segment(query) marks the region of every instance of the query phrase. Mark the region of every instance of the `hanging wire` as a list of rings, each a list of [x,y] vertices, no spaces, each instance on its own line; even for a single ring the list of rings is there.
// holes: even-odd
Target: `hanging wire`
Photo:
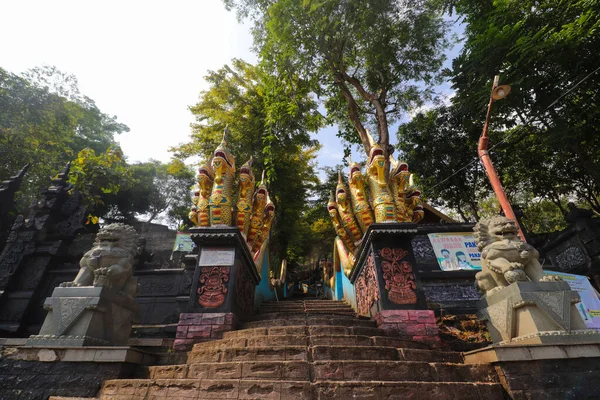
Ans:
[[[535,116],[539,116],[543,114],[559,102],[562,98],[566,96],[580,85],[595,73],[600,70],[600,66],[593,71],[587,75],[563,93],[557,98],[548,106],[538,114]],[[489,148],[489,153],[498,146],[506,142],[518,132],[530,125],[530,121],[534,118],[530,116],[524,124],[519,126],[512,132],[503,139]],[[452,174],[446,178],[434,185],[429,188],[432,189],[439,186],[447,181],[465,169],[478,162],[479,160],[479,156],[472,161],[460,168]]]

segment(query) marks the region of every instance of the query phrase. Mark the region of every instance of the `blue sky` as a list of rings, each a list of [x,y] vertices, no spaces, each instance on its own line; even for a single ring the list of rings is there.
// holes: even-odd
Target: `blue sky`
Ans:
[[[103,112],[113,115],[130,127],[130,131],[117,137],[130,162],[152,159],[167,161],[170,157],[168,148],[188,140],[193,119],[187,107],[196,103],[200,91],[207,88],[203,78],[208,70],[216,70],[234,58],[241,58],[249,62],[256,62],[256,56],[250,52],[252,41],[248,25],[239,24],[234,14],[225,10],[220,0],[180,0],[176,2],[106,0],[102,2],[83,2],[79,0],[21,0],[4,3],[2,7],[3,19],[0,29],[0,37],[9,38],[0,42],[0,67],[14,73],[19,73],[38,65],[54,65],[64,72],[74,74],[78,79],[81,92],[94,100]],[[315,136],[324,145],[318,157],[319,166],[332,166],[341,163],[343,148],[336,135],[337,127],[326,127]],[[460,49],[460,44],[448,52],[447,67]],[[396,141],[397,125],[390,128],[392,143]],[[442,85],[438,90],[447,94],[452,93],[448,85]],[[458,35],[463,30],[458,26]]]

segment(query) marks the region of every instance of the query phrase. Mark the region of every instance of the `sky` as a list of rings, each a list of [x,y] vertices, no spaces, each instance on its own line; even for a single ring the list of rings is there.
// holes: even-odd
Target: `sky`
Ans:
[[[221,0],[180,0],[169,2],[147,1],[122,1],[108,0],[97,2],[67,0],[39,1],[24,0],[14,1],[5,0],[0,7],[2,18],[0,27],[0,68],[19,74],[34,66],[53,65],[63,72],[77,76],[81,93],[94,100],[102,112],[117,116],[119,121],[129,126],[130,132],[120,134],[117,138],[130,163],[155,159],[165,162],[170,158],[169,147],[188,141],[193,118],[187,107],[196,103],[200,92],[208,88],[203,78],[209,70],[216,70],[236,57],[252,63],[257,61],[256,55],[251,52],[252,39],[248,24],[239,23],[234,12],[226,11]],[[320,166],[340,164],[343,152],[335,127],[327,127],[314,136],[324,145],[317,159]],[[449,54],[449,61],[458,52],[458,45]],[[395,130],[390,130],[391,140],[395,143]],[[447,86],[439,88],[449,94]]]

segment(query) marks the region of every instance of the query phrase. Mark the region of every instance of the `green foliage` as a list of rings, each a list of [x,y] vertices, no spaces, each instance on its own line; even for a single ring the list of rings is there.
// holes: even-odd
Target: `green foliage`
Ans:
[[[457,92],[450,106],[439,107],[421,115],[401,127],[398,134],[402,149],[412,169],[425,177],[427,194],[441,204],[454,209],[465,219],[478,219],[491,193],[483,168],[476,161],[477,140],[482,129],[494,73],[501,73],[500,83],[512,85],[510,96],[494,103],[490,128],[490,146],[499,145],[491,151],[493,161],[512,203],[525,211],[524,223],[532,232],[561,228],[566,199],[576,200],[600,213],[600,115],[597,86],[600,82],[600,57],[596,50],[600,44],[600,1],[557,1],[459,0],[450,2],[466,24],[464,48],[453,63],[453,71],[447,71]],[[586,77],[584,84],[575,84]]]
[[[290,70],[285,76],[267,75],[259,68],[240,60],[233,60],[231,66],[227,65],[217,71],[210,71],[206,79],[210,88],[200,93],[200,101],[190,109],[197,119],[193,126],[192,141],[171,149],[176,157],[182,161],[190,157],[199,155],[208,160],[221,140],[224,128],[229,125],[230,135],[227,145],[236,158],[236,166],[240,166],[252,156],[254,161],[252,167],[260,182],[260,172],[265,170],[270,195],[276,206],[276,221],[272,231],[270,245],[272,265],[277,265],[286,256],[290,265],[302,261],[308,250],[302,247],[303,239],[307,225],[302,221],[306,208],[306,203],[311,191],[318,183],[313,164],[318,145],[310,136],[310,131],[315,131],[322,125],[323,121],[304,81]],[[285,81],[295,82],[293,87],[285,85]],[[188,202],[187,209],[192,205]]]
[[[190,189],[194,182],[194,176],[193,171],[178,159],[173,159],[170,163],[166,164],[156,160],[128,165],[127,167],[132,179],[132,184],[110,197],[107,201],[109,206],[104,218],[113,221],[132,222],[138,217],[148,222],[154,221],[158,218],[173,225],[178,225],[187,220],[191,198]]]
[[[106,153],[111,146],[115,146],[114,135],[127,130],[126,126],[117,122],[115,118],[102,113],[89,98],[79,95],[74,77],[62,73],[51,67],[42,67],[30,71],[22,77],[8,72],[0,68],[0,160],[0,179],[5,179],[18,171],[24,165],[30,162],[31,166],[21,187],[19,200],[17,206],[21,211],[51,183],[49,179],[61,170],[67,162],[75,159],[80,151],[87,148],[94,150],[96,154]]]
[[[79,152],[76,159],[72,163],[69,178],[69,183],[72,183],[75,189],[84,195],[84,203],[90,213],[89,222],[93,220],[97,221],[98,215],[102,215],[106,209],[106,200],[112,195],[117,195],[122,188],[126,189],[132,186],[134,182],[131,173],[127,165],[119,148],[109,148],[106,152],[96,155],[95,150],[86,148]]]
[[[328,122],[337,123],[340,128],[339,135],[351,143],[362,143],[366,150],[369,146],[365,127],[374,127],[386,152],[389,141],[388,125],[400,117],[406,110],[419,105],[431,94],[431,85],[435,83],[444,58],[443,51],[448,43],[445,37],[447,27],[435,2],[424,0],[405,2],[385,0],[224,0],[227,7],[236,9],[240,18],[249,17],[254,21],[255,45],[260,54],[262,66],[277,76],[286,76],[291,69],[310,84],[310,89],[323,100],[327,110]],[[282,80],[282,85],[294,88],[294,81]]]

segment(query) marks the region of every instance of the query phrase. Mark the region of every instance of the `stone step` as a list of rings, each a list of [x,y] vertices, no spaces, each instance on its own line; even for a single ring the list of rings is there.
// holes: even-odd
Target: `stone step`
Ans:
[[[320,299],[320,300],[314,299],[316,300],[295,300],[273,301],[267,301],[260,304],[263,305],[292,305],[301,304],[312,305],[316,304],[335,305],[349,305],[345,301],[333,300],[324,300]]]
[[[399,382],[372,381],[368,382],[356,381],[346,382],[317,382],[312,385],[312,399],[319,400],[377,399],[390,399],[449,400],[505,400],[501,384],[497,383],[425,382],[415,382],[411,381]]]
[[[242,326],[245,328],[256,328],[282,326],[313,325],[313,326],[324,325],[353,326],[376,327],[376,322],[368,319],[361,319],[348,315],[339,314],[315,315],[294,315],[282,316],[273,319],[269,318],[267,313],[263,315],[259,314],[253,317]]]
[[[182,365],[149,367],[149,379],[267,379],[290,380],[310,380],[310,364],[305,361],[244,361],[240,362],[208,363],[186,364]]]
[[[280,346],[289,345],[296,346],[335,345],[356,346],[364,346],[381,345],[400,348],[421,349],[428,350],[427,346],[421,343],[392,337],[378,336],[352,335],[310,335],[303,331],[301,333],[286,335],[249,335],[245,337],[242,335],[229,337],[219,340],[200,343],[194,345],[194,349],[207,348],[245,347]],[[460,354],[458,353],[449,353],[452,354]]]
[[[252,361],[213,363],[203,363],[150,367],[148,378],[153,379],[259,379],[335,381],[405,381],[470,382],[498,382],[498,378],[493,367],[486,364],[474,364],[470,365],[447,363],[435,363],[412,361],[378,361],[367,360],[363,361],[317,361],[312,364],[304,361]]]
[[[355,317],[356,317],[356,313],[352,310],[340,309],[326,309],[304,310],[286,310],[275,309],[267,311],[262,310],[252,318],[259,319],[273,319],[284,318],[308,316],[337,315]]]
[[[498,382],[498,377],[493,367],[487,364],[474,364],[470,365],[447,363],[435,363],[412,361],[383,361],[371,360],[355,361],[316,361],[311,365],[313,381],[413,381],[442,382],[468,382],[491,383]]]
[[[92,398],[86,397],[71,397],[55,396],[51,396],[47,399],[50,400],[98,400],[98,398],[96,397]]]
[[[275,346],[237,347],[204,347],[195,345],[193,350],[188,355],[187,364],[193,364],[211,362],[272,361],[303,361],[312,360],[319,361],[336,360],[340,361],[349,360],[376,360],[399,361],[409,361],[412,354],[405,349],[387,346],[372,345],[368,346],[351,346],[319,345],[311,347],[287,345]],[[434,358],[437,353],[432,353],[429,359]],[[422,352],[421,357],[425,358]]]
[[[187,364],[192,364],[208,362],[228,362],[251,361],[308,361],[308,351],[307,346],[267,346],[263,347],[243,347],[221,348],[200,348],[196,347],[188,355]]]
[[[253,328],[236,331],[225,332],[222,339],[246,338],[246,339],[258,336],[279,335],[307,335],[311,336],[324,335],[356,335],[369,336],[396,337],[391,335],[387,331],[369,326],[351,326],[325,325],[303,326],[294,325],[290,326],[284,326]]]
[[[367,382],[348,381],[344,382],[319,382],[313,383],[302,381],[250,380],[238,379],[160,379],[154,380],[146,379],[144,380],[110,380],[105,382],[101,391],[100,400],[111,400],[176,399],[283,399],[346,400],[350,398],[365,399],[382,399],[473,400],[503,400],[504,396],[501,385],[497,383],[419,382],[410,381],[400,382],[371,381]]]
[[[305,304],[283,305],[275,304],[267,305],[263,304],[260,306],[260,310],[267,310],[265,309],[274,310],[318,310],[322,309],[331,310],[352,310],[352,307],[346,304]]]

